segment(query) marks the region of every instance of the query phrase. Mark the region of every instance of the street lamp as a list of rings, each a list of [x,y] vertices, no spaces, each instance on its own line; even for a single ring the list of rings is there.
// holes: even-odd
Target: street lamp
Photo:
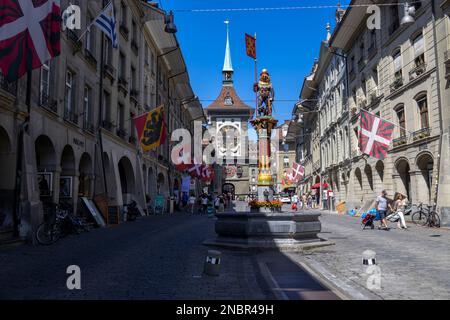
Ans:
[[[401,25],[407,25],[411,24],[415,22],[415,20],[413,16],[415,15],[415,7],[413,6],[411,6],[406,2],[404,6],[404,15],[401,21]]]
[[[174,18],[173,11],[170,11],[168,15],[167,13],[165,16],[165,32],[174,34],[175,33],[177,32],[177,28],[175,24],[174,23]]]

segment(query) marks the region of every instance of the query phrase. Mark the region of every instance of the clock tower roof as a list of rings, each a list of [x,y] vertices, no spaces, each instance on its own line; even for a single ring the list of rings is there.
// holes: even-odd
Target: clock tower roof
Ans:
[[[239,97],[234,87],[232,78],[234,71],[232,66],[229,36],[229,21],[224,21],[227,26],[226,47],[224,65],[222,71],[223,76],[222,87],[219,95],[215,101],[208,106],[205,110],[208,115],[212,115],[212,112],[215,116],[237,114],[250,118],[253,116],[254,110],[253,108],[243,102]]]

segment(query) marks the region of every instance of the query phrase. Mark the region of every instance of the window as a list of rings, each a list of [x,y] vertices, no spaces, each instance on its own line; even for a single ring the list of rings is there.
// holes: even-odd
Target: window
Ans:
[[[284,168],[288,168],[290,167],[289,158],[288,156],[284,156],[283,163]]]
[[[134,121],[129,121],[129,127],[130,137],[135,138],[135,128]],[[129,116],[131,117],[128,119],[133,119],[135,118],[135,114],[130,112]]]
[[[393,5],[389,7],[390,13],[390,19],[391,23],[389,29],[389,34],[391,35],[398,29],[400,25],[399,14],[399,6],[394,4]],[[398,3],[398,1],[393,1],[394,3]]]
[[[71,70],[67,70],[66,74],[65,93],[65,116],[66,118],[71,115],[74,111],[75,98],[74,81],[74,74]]]
[[[359,61],[363,61],[363,60],[365,56],[365,50],[364,39],[363,37],[360,41],[359,50]]]
[[[48,61],[42,65],[40,73],[40,104],[43,105],[48,103],[48,101],[50,93],[50,62]]]
[[[228,92],[224,100],[224,105],[229,106],[233,105],[233,100],[231,96],[230,96]]]
[[[420,121],[421,129],[424,129],[429,128],[428,108],[427,101],[427,96],[425,95],[416,100],[418,105],[420,116]]]
[[[125,27],[127,26],[127,8],[125,3],[123,2],[121,2],[121,25]]]
[[[402,78],[402,58],[401,51],[399,50],[397,50],[394,55],[393,57],[394,63],[394,75],[395,79],[399,79]]]
[[[123,104],[119,103],[118,106],[118,115],[117,121],[119,130],[123,130],[124,128],[124,123],[125,109]]]
[[[92,123],[91,122],[91,98],[92,90],[87,84],[84,89],[83,106],[83,116],[84,128],[89,130]]]
[[[424,65],[425,61],[424,54],[424,39],[422,34],[419,34],[413,41],[415,65],[416,67]]]
[[[147,45],[144,46],[144,50],[145,64],[148,65],[149,65],[150,61],[149,60],[149,50]]]
[[[90,27],[86,29],[85,39],[85,50],[92,54],[94,53],[95,35],[95,29],[92,29],[92,27]],[[89,16],[87,19],[87,24],[90,25],[92,21],[92,18]]]
[[[111,107],[111,96],[108,92],[104,91],[103,94],[103,101],[102,112],[103,110],[102,118],[104,122],[109,122],[109,111]],[[109,130],[112,128],[110,128],[103,126],[107,129]]]
[[[371,50],[374,50],[376,47],[376,31],[374,28],[373,30],[371,30],[370,35],[370,39],[371,47],[370,45]]]
[[[132,41],[135,41],[137,46],[137,26],[135,21],[133,19],[132,22]]]
[[[398,106],[395,110],[397,117],[397,121],[398,121],[400,137],[405,137],[406,135],[406,122],[404,106],[402,105],[400,106]]]
[[[122,79],[126,79],[126,58],[124,53],[122,52],[120,52],[119,72],[119,74]]]
[[[132,66],[131,69],[131,84],[130,86],[131,90],[135,90],[137,89],[136,76],[136,70],[134,66]]]
[[[104,62],[105,60],[106,65],[111,66],[112,66],[112,60],[113,54],[111,41],[108,39],[104,39],[105,53]]]

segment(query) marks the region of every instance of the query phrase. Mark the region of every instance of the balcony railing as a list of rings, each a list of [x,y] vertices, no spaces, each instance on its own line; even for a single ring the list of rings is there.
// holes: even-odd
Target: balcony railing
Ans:
[[[123,139],[125,139],[127,135],[127,131],[126,130],[121,128],[122,129],[118,129],[117,131],[117,135]]]
[[[104,75],[108,77],[113,81],[115,79],[116,69],[112,66],[110,62],[106,62],[104,66]]]
[[[358,65],[358,71],[361,72],[364,68],[366,65],[366,63],[363,57],[360,60],[359,58]]]
[[[377,45],[373,44],[368,48],[368,58],[371,59],[376,55],[378,51],[376,46]]]
[[[122,34],[125,39],[128,40],[129,30],[127,26],[122,23],[121,22],[119,29],[119,30]]]
[[[410,80],[413,80],[422,74],[426,72],[426,67],[427,67],[426,63],[422,63],[417,65],[409,72]]]
[[[8,81],[0,71],[0,89],[1,89],[7,92],[12,95],[16,96],[17,94],[17,81],[11,82]]]
[[[64,120],[65,120],[74,124],[78,125],[78,115],[72,111],[66,109],[65,111],[64,109]]]
[[[85,120],[83,124],[83,130],[88,132],[93,133],[95,132],[94,125],[89,121]]]
[[[349,71],[349,75],[350,81],[353,81],[355,79],[356,75],[354,69],[352,69]]]
[[[103,120],[102,123],[102,128],[106,129],[107,130],[112,131],[113,127],[114,129],[114,124],[112,122],[105,120]]]
[[[391,92],[393,92],[398,89],[402,86],[403,86],[403,77],[396,77],[392,84],[391,83],[390,88]]]
[[[139,51],[139,47],[137,41],[134,39],[132,39],[131,44],[131,48],[136,55],[137,55]]]
[[[430,137],[431,133],[431,128],[425,128],[418,130],[412,133],[413,141],[416,141]]]
[[[392,144],[393,142],[393,147],[396,147],[407,144],[408,140],[408,138],[405,134],[404,136],[400,136],[399,138],[393,139]]]
[[[90,52],[87,48],[85,51],[85,58],[88,62],[89,63],[95,68],[97,67],[97,61],[92,52]]]
[[[57,113],[57,101],[53,99],[50,98],[47,94],[43,93],[41,93],[40,100],[39,102],[40,106],[51,111],[55,113]]]
[[[118,80],[118,86],[119,90],[122,90],[125,95],[128,94],[128,81],[122,76],[120,76]]]
[[[129,143],[135,145],[136,145],[137,141],[137,138],[133,136],[130,136],[129,139]]]
[[[392,35],[397,30],[401,27],[400,26],[399,20],[395,20],[389,27],[389,35]]]
[[[75,51],[77,51],[81,50],[82,44],[82,43],[79,39],[78,33],[74,30],[72,30],[68,28],[66,31],[66,34],[68,39],[72,44],[74,48]]]
[[[138,102],[139,92],[140,91],[136,89],[132,89],[130,92],[130,98],[137,104]]]

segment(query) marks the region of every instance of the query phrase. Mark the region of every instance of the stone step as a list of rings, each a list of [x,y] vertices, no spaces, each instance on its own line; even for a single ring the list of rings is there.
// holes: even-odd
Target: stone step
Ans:
[[[5,240],[9,239],[13,237],[13,229],[3,229],[5,230],[0,230],[0,242],[4,240]]]
[[[5,246],[15,245],[19,245],[25,243],[25,241],[19,238],[15,238],[13,235],[13,230],[11,229],[7,229],[5,230],[0,230],[0,247]]]

